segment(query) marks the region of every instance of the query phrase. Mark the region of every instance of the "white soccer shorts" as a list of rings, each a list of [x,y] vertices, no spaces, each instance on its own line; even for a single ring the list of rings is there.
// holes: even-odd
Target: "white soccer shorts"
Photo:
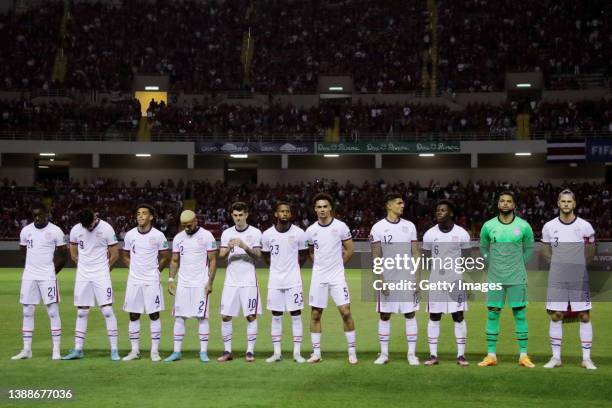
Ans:
[[[397,301],[398,296],[397,293],[390,293],[388,297],[379,292],[378,295],[378,299],[376,307],[376,311],[379,313],[396,313],[405,314],[417,311],[420,307],[420,298],[418,292],[414,291],[407,291],[401,294],[402,299],[413,299],[410,301]]]
[[[126,289],[125,302],[123,306],[123,311],[131,313],[143,313],[150,314],[162,311],[165,309],[164,299],[161,284],[157,283],[155,284],[128,284]]]
[[[549,283],[547,290],[547,302],[546,306],[547,310],[566,312],[569,306],[573,312],[592,310],[592,307],[590,290],[588,284],[588,283]]]
[[[114,299],[112,284],[111,279],[103,279],[105,280],[93,281],[76,281],[74,291],[74,305],[78,307],[90,307],[107,305],[113,303]]]
[[[177,317],[192,318],[209,318],[209,295],[206,295],[204,287],[188,287],[179,285],[176,289],[173,312],[173,316]]]
[[[261,299],[258,286],[252,286],[238,287],[236,286],[223,286],[221,301],[220,314],[224,316],[230,316],[234,317],[239,316],[241,307],[245,317],[251,315],[258,314],[262,314]]]
[[[45,305],[55,303],[59,303],[60,299],[59,287],[56,279],[50,280],[22,280],[20,292],[20,303],[24,305],[36,305],[40,303],[41,299]]]
[[[347,283],[343,281],[335,283],[319,283],[312,280],[309,293],[309,304],[311,307],[322,308],[326,308],[328,303],[328,297],[330,294],[336,306],[342,306],[350,303],[350,296]]]
[[[290,312],[304,309],[303,289],[301,285],[296,287],[284,289],[279,289],[269,288],[267,296],[267,310],[282,312]]]
[[[440,290],[431,290],[428,294],[429,296],[427,306],[427,313],[437,313],[448,314],[460,311],[468,311],[467,298],[465,292],[456,291],[452,293],[448,291]]]

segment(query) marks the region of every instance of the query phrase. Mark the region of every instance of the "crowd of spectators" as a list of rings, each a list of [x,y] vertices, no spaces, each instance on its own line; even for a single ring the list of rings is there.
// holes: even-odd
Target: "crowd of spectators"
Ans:
[[[316,92],[318,75],[352,75],[357,93],[412,91],[421,89],[425,56],[437,51],[440,90],[486,91],[502,88],[506,71],[543,71],[548,86],[576,85],[576,78],[564,76],[602,71],[608,75],[611,58],[610,3],[602,0],[584,2],[547,0],[543,1],[482,0],[438,1],[437,37],[427,28],[433,20],[425,1],[322,0],[204,1],[133,0],[124,2],[66,2],[69,19],[63,31],[60,24],[64,11],[62,1],[43,2],[21,14],[10,13],[0,16],[2,88],[48,88],[54,60],[61,43],[68,62],[64,87],[103,91],[130,90],[134,74],[168,75],[175,91],[196,92],[246,89],[264,93]]]
[[[391,192],[401,192],[407,204],[403,216],[416,224],[420,239],[425,231],[434,224],[435,203],[441,199],[452,199],[458,207],[456,222],[468,230],[473,239],[477,239],[482,224],[497,213],[497,194],[509,189],[515,192],[517,205],[516,213],[530,222],[536,236],[540,236],[544,223],[559,214],[556,204],[560,187],[544,182],[530,186],[514,185],[504,182],[454,182],[442,185],[433,181],[426,183],[403,182],[389,185],[383,181],[367,182],[359,185],[348,182],[344,184],[325,179],[291,184],[257,184],[234,186],[221,183],[165,180],[158,185],[126,183],[115,180],[99,179],[90,181],[47,182],[36,187],[27,189],[4,180],[0,200],[3,210],[0,217],[0,238],[15,239],[23,226],[30,222],[29,206],[35,199],[48,200],[52,209],[52,220],[66,232],[76,223],[79,210],[85,207],[92,208],[113,225],[120,239],[135,225],[135,204],[141,202],[151,203],[157,209],[156,226],[170,238],[177,233],[178,217],[187,200],[195,203],[195,209],[201,224],[212,230],[218,239],[221,231],[232,224],[229,208],[230,202],[246,201],[250,208],[250,224],[264,230],[272,225],[275,205],[278,201],[288,201],[293,205],[294,223],[304,229],[317,220],[311,202],[315,194],[322,191],[329,193],[336,199],[336,216],[348,224],[355,239],[367,239],[372,225],[385,215],[382,197]],[[575,193],[578,201],[577,215],[593,223],[598,239],[612,239],[612,212],[610,202],[611,185],[600,183],[572,183],[565,184]]]
[[[439,0],[439,69],[441,89],[481,91],[504,89],[504,72],[539,71],[543,73],[549,87],[577,85],[573,81],[566,82],[560,74],[579,74],[600,71],[609,74],[609,62],[612,57],[611,49],[612,35],[610,22],[611,3],[604,0],[595,0],[586,2],[545,0],[514,1],[510,0],[467,0],[463,1]]]
[[[517,103],[507,103],[503,105],[470,104],[463,110],[455,111],[442,104],[415,104],[411,103],[335,105],[322,104],[311,108],[303,108],[277,103],[261,106],[219,104],[209,100],[197,100],[182,106],[151,103],[147,113],[153,138],[164,135],[186,136],[216,136],[224,138],[235,136],[259,138],[274,135],[300,137],[323,137],[325,130],[333,126],[335,117],[340,118],[340,134],[344,140],[367,140],[370,135],[394,137],[405,135],[425,135],[434,133],[450,135],[463,132],[473,132],[513,137],[516,127],[516,116],[522,112],[530,112],[533,131],[555,134],[578,134],[583,131],[612,132],[612,100],[569,102],[536,102],[522,107]],[[123,101],[107,101],[99,105],[86,105],[78,103],[61,104],[57,103],[37,104],[27,101],[0,101],[0,131],[49,132],[81,133],[122,131],[133,135],[138,128],[141,116],[140,102],[128,99]]]

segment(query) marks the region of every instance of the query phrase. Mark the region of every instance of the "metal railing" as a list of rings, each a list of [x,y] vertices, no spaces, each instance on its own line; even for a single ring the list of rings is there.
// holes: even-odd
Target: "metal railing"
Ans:
[[[554,132],[542,131],[532,132],[529,139],[518,138],[513,131],[508,131],[476,132],[447,132],[397,133],[391,134],[386,132],[380,133],[364,131],[351,135],[343,135],[341,139],[342,143],[376,141],[493,141],[516,140],[534,140],[596,138],[612,138],[612,131],[570,131]],[[152,132],[151,142],[208,142],[223,141],[246,142],[319,142],[324,141],[324,136],[310,133],[296,133],[292,134],[282,133],[189,133],[181,134],[177,132]],[[36,131],[2,130],[0,134],[0,140],[45,141],[114,141],[131,142],[138,141],[135,131],[115,130],[100,132],[57,131]]]

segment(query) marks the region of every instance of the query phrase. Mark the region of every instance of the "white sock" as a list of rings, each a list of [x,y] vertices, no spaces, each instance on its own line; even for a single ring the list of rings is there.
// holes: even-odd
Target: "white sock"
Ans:
[[[354,354],[356,351],[356,333],[354,329],[353,331],[349,331],[345,332],[346,339],[348,347],[348,350],[349,354]]]
[[[271,324],[271,335],[273,346],[275,356],[281,354],[281,347],[282,325],[282,316],[274,316],[273,314]]]
[[[224,349],[227,353],[232,351],[232,337],[233,327],[231,319],[229,322],[222,321],[222,329],[221,327],[222,336],[224,344]]]
[[[429,347],[431,356],[437,356],[438,346],[438,340],[440,332],[440,321],[436,321],[428,320],[427,331]]]
[[[406,336],[408,344],[408,353],[411,355],[415,355],[418,330],[416,318],[410,318],[412,319],[406,318]]]
[[[457,357],[464,356],[465,352],[467,333],[467,325],[465,320],[458,323],[456,321],[454,324],[454,331],[456,340],[457,348]]]
[[[255,353],[254,352],[254,350],[258,332],[258,326],[257,319],[247,323],[247,352]]]
[[[302,318],[300,314],[296,316],[292,316],[292,328],[293,334],[294,354],[301,354],[301,344],[303,335],[303,331]]]
[[[582,347],[583,360],[590,360],[590,355],[592,343],[593,335],[592,324],[590,321],[585,323],[580,321],[580,339]]]
[[[161,321],[159,317],[157,320],[150,320],[151,344],[151,353],[158,353],[159,349],[159,345],[161,336]]]
[[[311,332],[311,341],[313,350],[313,354],[320,357],[321,355],[320,345],[321,339],[321,333],[317,333]]]
[[[550,320],[549,330],[550,342],[552,350],[552,357],[558,360],[562,359],[561,358],[561,350],[563,327],[563,322],[558,320],[557,322]]]
[[[32,340],[34,325],[34,321],[35,305],[23,305],[23,318],[22,329],[23,349],[27,351],[31,350]]]
[[[87,330],[88,321],[89,309],[77,309],[77,314],[75,330],[75,350],[82,350],[84,343]]]
[[[60,348],[61,336],[62,332],[61,327],[61,322],[58,305],[57,303],[53,303],[46,305],[48,316],[50,320],[50,326],[53,346],[53,350],[59,352]]]
[[[105,319],[106,327],[111,350],[118,350],[118,329],[117,320],[112,307],[113,306],[107,305],[100,309]]]
[[[140,326],[140,318],[139,320],[133,321],[129,320],[129,336],[130,342],[131,344],[132,352],[137,353],[139,353],[139,348]]]
[[[181,317],[175,317],[174,330],[173,329],[174,337],[174,345],[173,352],[181,352],[183,339],[185,334],[185,318]]]
[[[379,318],[378,329],[378,333],[380,346],[381,354],[382,355],[388,356],[388,348],[390,333],[390,320],[385,321]]]
[[[199,321],[199,325],[198,329],[200,341],[200,352],[207,352],[208,345],[209,329],[209,322],[207,318],[200,318]]]

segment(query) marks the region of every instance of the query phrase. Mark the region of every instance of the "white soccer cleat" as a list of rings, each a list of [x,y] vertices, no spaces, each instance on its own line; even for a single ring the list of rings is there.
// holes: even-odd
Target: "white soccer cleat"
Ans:
[[[16,355],[11,357],[12,360],[31,359],[32,357],[32,351],[30,350],[25,350],[25,349],[21,351]]]
[[[379,365],[387,364],[388,360],[388,356],[384,354],[380,354],[376,360],[375,359],[374,364]]]
[[[279,354],[273,354],[273,355],[265,360],[268,363],[280,362],[282,360],[282,356]]]
[[[407,360],[410,366],[418,366],[420,363],[418,357],[414,356],[416,355],[408,354],[407,356]]]
[[[349,364],[354,365],[358,364],[358,361],[356,353],[349,353],[348,358],[348,360]]]
[[[162,359],[158,352],[152,352],[151,351],[150,356],[151,361],[156,362],[162,361]]]
[[[320,363],[322,360],[321,356],[317,354],[313,353],[307,361],[307,363],[313,364],[318,363]]]
[[[306,361],[299,353],[295,353],[293,356],[293,360],[297,363],[302,364],[306,362]]]
[[[121,360],[126,361],[128,361],[137,360],[141,358],[140,352],[130,351],[130,353]]]
[[[544,365],[543,364],[543,368],[550,369],[560,367],[562,366],[562,364],[561,360],[553,357]]]
[[[597,368],[594,364],[590,359],[586,360],[583,360],[581,364],[582,367],[587,369],[590,370],[596,370]]]

